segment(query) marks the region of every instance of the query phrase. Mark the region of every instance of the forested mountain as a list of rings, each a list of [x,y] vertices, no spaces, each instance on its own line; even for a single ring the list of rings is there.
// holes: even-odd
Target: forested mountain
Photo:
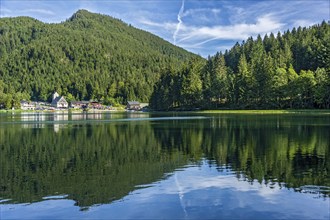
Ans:
[[[294,28],[283,33],[278,33],[276,36],[272,33],[263,37],[259,36],[255,39],[251,37],[240,44],[238,43],[232,48],[224,53],[218,53],[206,61],[200,60],[188,63],[180,69],[167,69],[156,86],[151,99],[151,107],[161,110],[203,108],[208,109],[223,108],[254,109],[299,108],[330,108],[330,24],[324,21],[320,24],[308,28],[304,27]]]
[[[225,108],[253,109],[260,108],[330,108],[330,24],[326,22],[310,27],[300,27],[281,33],[258,36],[255,40],[251,37],[242,43],[238,43],[224,53],[219,53],[205,60],[200,57],[175,46],[147,32],[135,28],[121,21],[105,15],[91,13],[85,10],[80,10],[67,20],[59,24],[46,24],[28,17],[0,18],[0,105],[6,108],[17,107],[21,99],[48,101],[55,90],[69,100],[97,100],[109,104],[124,103],[128,100],[150,101],[151,107],[157,110],[185,109],[200,108],[208,109]]]
[[[56,91],[70,100],[87,100],[94,99],[108,103],[123,103],[127,100],[149,101],[155,83],[159,78],[161,71],[169,66],[177,68],[186,60],[197,56],[173,45],[152,34],[135,28],[121,21],[108,16],[91,13],[85,10],[79,10],[68,20],[59,24],[46,24],[28,17],[0,18],[0,102],[7,108],[17,105],[20,99],[43,100],[49,100],[52,92]]]

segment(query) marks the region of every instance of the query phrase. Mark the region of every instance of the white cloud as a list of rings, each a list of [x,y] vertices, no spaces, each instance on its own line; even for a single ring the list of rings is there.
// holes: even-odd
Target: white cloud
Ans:
[[[220,14],[221,10],[217,8],[199,8],[195,9],[189,9],[184,12],[182,16],[184,17],[197,15],[206,14],[204,15],[209,15],[211,14],[216,15]]]
[[[209,52],[206,52],[205,47],[213,47],[215,49],[221,48],[221,50],[226,49],[230,49],[233,45],[233,43],[229,45],[228,42],[223,46],[224,42],[220,43],[218,42],[223,40],[230,41],[239,41],[246,40],[249,36],[255,37],[259,34],[262,36],[271,32],[276,32],[285,26],[285,24],[281,22],[272,14],[264,14],[256,18],[255,22],[242,22],[233,24],[219,25],[201,24],[199,25],[195,22],[191,22],[190,17],[191,19],[193,14],[195,16],[203,14],[207,14],[207,10],[211,13],[219,14],[220,10],[210,8],[206,9],[191,9],[184,12],[182,6],[178,15],[178,23],[164,21],[166,22],[158,22],[143,18],[139,18],[139,23],[145,25],[146,29],[157,34],[162,34],[162,36],[166,36],[166,31],[168,34],[172,33],[173,43],[179,46],[192,51],[203,51],[203,56],[207,56]]]
[[[55,15],[55,13],[53,11],[44,9],[40,9],[36,8],[37,9],[28,9],[19,11],[18,13],[23,13],[21,14],[30,13],[36,13],[46,15]]]
[[[299,26],[303,27],[307,27],[311,26],[315,24],[315,22],[310,20],[304,19],[297,19],[299,20],[295,20],[293,24],[294,27],[299,27]]]
[[[284,24],[277,21],[270,15],[263,15],[257,19],[257,22],[252,24],[243,23],[231,25],[215,26],[202,26],[198,27],[194,26],[189,26],[181,23],[181,33],[177,34],[177,43],[187,45],[191,44],[193,48],[199,45],[199,46],[214,40],[244,40],[251,36],[256,36],[259,34],[264,35],[264,34],[279,30]]]
[[[192,24],[190,26],[188,22],[183,22],[182,18],[191,14],[203,11],[204,14],[206,9],[198,10],[189,10],[183,13],[183,7],[181,7],[178,17],[179,22],[177,23],[166,22],[160,23],[156,22],[143,18],[139,20],[140,23],[148,26],[153,27],[165,29],[170,32],[174,32],[173,37],[174,43],[175,43],[186,48],[199,48],[203,45],[209,42],[216,40],[244,40],[251,36],[256,37],[258,34],[263,35],[272,32],[276,32],[285,25],[284,24],[276,20],[272,14],[266,14],[261,16],[257,18],[255,23],[239,23],[231,25],[199,26]],[[216,13],[220,13],[220,10],[216,10],[210,8],[209,11]]]
[[[152,23],[153,27],[157,26],[162,29],[162,33],[166,30],[174,34],[172,38],[175,44],[182,47],[195,52],[203,52],[204,56],[213,51],[219,48],[231,49],[235,42],[245,40],[251,36],[255,38],[259,34],[262,36],[271,32],[276,33],[279,31],[283,32],[294,27],[303,26],[309,26],[321,22],[320,17],[324,17],[328,13],[329,5],[327,1],[301,1],[294,0],[292,1],[284,1],[280,3],[277,1],[242,1],[241,4],[233,3],[228,1],[214,4],[206,4],[210,2],[203,4],[187,2],[186,6],[179,11],[178,18],[177,28],[173,27],[173,23],[164,22]],[[227,41],[232,41],[230,47]],[[155,33],[158,31],[154,29]]]
[[[163,182],[160,182],[156,184],[153,183],[147,186],[157,187],[157,190],[152,190],[151,192],[148,188],[142,189],[143,193],[139,193],[139,201],[145,201],[158,194],[179,194],[180,200],[185,198],[185,195],[198,190],[214,189],[229,190],[236,193],[248,193],[253,192],[263,198],[271,201],[273,197],[275,197],[281,193],[281,189],[276,186],[272,189],[264,185],[254,181],[252,185],[245,181],[239,181],[234,174],[215,173],[215,170],[202,173],[199,169],[208,169],[205,167],[200,168],[196,167],[190,167],[180,171],[176,171],[173,175]],[[180,201],[183,209],[185,209],[184,204]]]
[[[16,10],[14,11],[6,8],[2,8],[1,11],[1,17],[8,17],[25,16],[29,16],[33,17],[33,15],[39,14],[37,15],[42,15],[46,16],[55,15],[55,11],[54,13],[53,11],[39,8],[29,9]]]
[[[142,24],[153,27],[163,28],[170,31],[174,31],[176,29],[177,25],[176,23],[164,22],[166,23],[160,23],[154,22],[145,18],[140,18],[139,21],[140,24]]]
[[[1,10],[1,14],[6,13],[6,14],[11,13],[12,13],[12,10],[6,9],[7,8],[2,8]]]

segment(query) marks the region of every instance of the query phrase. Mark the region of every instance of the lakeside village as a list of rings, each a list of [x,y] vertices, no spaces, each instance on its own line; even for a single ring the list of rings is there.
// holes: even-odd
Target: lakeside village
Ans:
[[[111,106],[106,106],[96,101],[73,101],[69,103],[66,100],[64,96],[60,96],[56,91],[52,95],[52,101],[51,103],[45,102],[41,102],[27,101],[23,100],[20,102],[21,108],[21,110],[44,111],[48,111],[67,110],[69,109],[86,111],[93,110],[108,110],[113,111],[117,110],[117,109]],[[128,111],[143,111],[147,109],[148,105],[148,103],[141,103],[137,101],[128,101],[125,110]]]

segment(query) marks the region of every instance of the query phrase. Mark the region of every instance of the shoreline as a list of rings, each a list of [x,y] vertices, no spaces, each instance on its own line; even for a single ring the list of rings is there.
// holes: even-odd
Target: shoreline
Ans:
[[[321,114],[330,115],[330,109],[287,109],[265,110],[228,110],[229,109],[223,110],[220,109],[216,110],[209,110],[187,111],[150,111],[146,112],[140,111],[134,111],[134,113],[184,113],[217,114]],[[68,109],[46,110],[20,110],[22,109],[16,110],[0,110],[0,114],[3,113],[57,113],[61,114],[68,113],[122,113],[126,112],[129,113],[133,113],[121,108],[119,109],[89,109],[88,111],[84,111],[81,109]]]
[[[81,109],[64,109],[46,110],[24,110],[20,109],[14,110],[6,110],[2,109],[1,111],[0,109],[0,113],[84,113],[84,112],[89,113],[93,113],[112,112],[123,112],[126,110],[124,109],[90,109],[87,111],[85,111]]]
[[[330,116],[330,109],[288,109],[262,110],[258,110],[253,109],[249,110],[214,110],[196,111],[197,112],[205,113],[210,114],[215,113],[222,114],[329,114]]]

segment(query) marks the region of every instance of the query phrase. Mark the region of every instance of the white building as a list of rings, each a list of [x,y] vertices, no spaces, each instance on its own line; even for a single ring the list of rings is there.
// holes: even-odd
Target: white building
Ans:
[[[20,103],[22,111],[23,110],[35,110],[36,106],[36,103],[35,102],[21,101]]]
[[[56,108],[68,108],[68,103],[63,96],[59,96],[59,95],[56,91],[52,96],[52,100],[51,105]]]

